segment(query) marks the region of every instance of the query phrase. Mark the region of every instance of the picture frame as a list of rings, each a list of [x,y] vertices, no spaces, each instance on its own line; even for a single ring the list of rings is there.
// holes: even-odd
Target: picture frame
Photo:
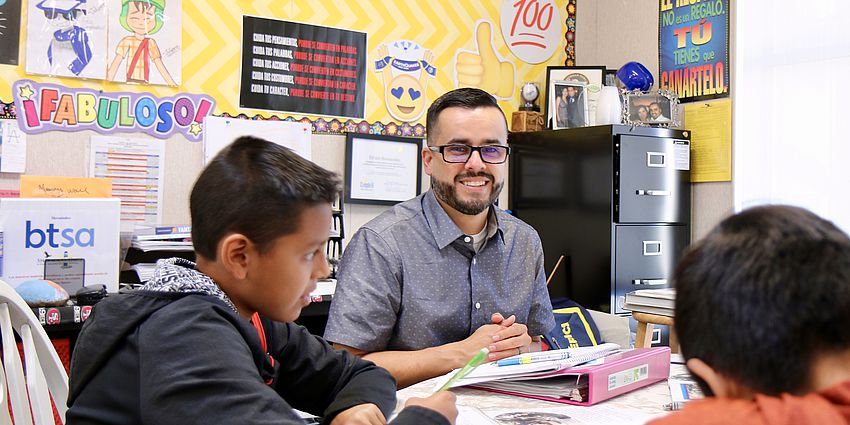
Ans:
[[[678,127],[682,124],[679,116],[678,99],[676,95],[667,90],[662,90],[645,92],[638,90],[625,92],[623,96],[623,123],[627,125],[638,126],[669,127]]]
[[[424,139],[386,135],[353,133],[349,132],[346,136],[345,165],[345,183],[344,196],[345,202],[352,203],[382,205],[392,205],[413,198],[421,193],[421,175],[422,171],[421,152]]]
[[[556,129],[573,128],[587,126],[588,122],[587,87],[583,82],[579,82],[568,80],[552,80],[550,91],[554,95],[548,98],[548,106],[547,111],[551,111],[552,117],[547,117],[551,122],[551,128]]]
[[[620,84],[616,75],[618,69],[606,69],[604,72],[603,84],[606,86],[619,87]]]
[[[585,96],[587,103],[587,120],[586,125],[595,125],[595,116],[596,104],[599,93],[603,85],[605,68],[604,66],[548,66],[546,74],[546,110],[544,115],[547,120],[547,128],[555,128],[553,120],[554,115],[552,98],[555,96],[553,81],[568,81],[585,83]]]

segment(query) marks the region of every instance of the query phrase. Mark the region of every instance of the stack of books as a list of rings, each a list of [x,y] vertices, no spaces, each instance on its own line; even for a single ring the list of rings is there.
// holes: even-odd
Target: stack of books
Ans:
[[[184,225],[182,226],[138,226],[134,229],[132,247],[144,251],[179,251],[192,250],[191,233],[191,226]]]
[[[127,262],[132,264],[131,269],[136,272],[139,282],[144,283],[152,278],[155,268],[155,263],[158,259],[171,257],[194,258],[193,246],[191,239],[191,226],[187,225],[169,226],[144,226],[138,225],[134,228],[131,246],[132,254],[128,253]]]
[[[630,311],[673,317],[675,306],[675,294],[676,292],[674,288],[665,288],[663,289],[647,289],[634,291],[626,294],[623,308]]]

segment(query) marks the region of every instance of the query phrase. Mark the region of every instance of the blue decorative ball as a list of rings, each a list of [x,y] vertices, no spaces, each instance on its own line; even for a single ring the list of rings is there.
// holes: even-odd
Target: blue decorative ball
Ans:
[[[60,306],[65,304],[69,298],[67,291],[55,282],[48,280],[41,280],[37,279],[23,282],[15,289],[21,296],[27,304],[33,307]]]
[[[639,89],[643,91],[649,90],[652,86],[654,82],[654,78],[648,69],[643,65],[638,62],[632,61],[621,66],[616,74],[618,78],[628,90],[632,90]]]

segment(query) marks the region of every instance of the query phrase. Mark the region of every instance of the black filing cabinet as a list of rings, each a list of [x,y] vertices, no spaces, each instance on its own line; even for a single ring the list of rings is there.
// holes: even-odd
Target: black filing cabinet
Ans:
[[[512,150],[509,167],[509,207],[512,213],[535,228],[543,242],[546,273],[550,272],[563,254],[564,260],[548,286],[552,297],[569,297],[588,308],[619,314],[630,313],[622,308],[624,294],[637,289],[668,287],[674,265],[690,241],[691,198],[689,164],[689,131],[660,128],[607,125],[570,129],[510,134],[509,141]]]

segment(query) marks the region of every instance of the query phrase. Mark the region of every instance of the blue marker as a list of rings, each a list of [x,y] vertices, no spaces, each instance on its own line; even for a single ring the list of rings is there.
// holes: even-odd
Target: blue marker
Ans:
[[[567,359],[570,357],[570,353],[566,350],[558,350],[554,351],[531,353],[517,357],[508,358],[497,361],[497,366],[505,366],[527,364],[538,362],[551,361]]]

